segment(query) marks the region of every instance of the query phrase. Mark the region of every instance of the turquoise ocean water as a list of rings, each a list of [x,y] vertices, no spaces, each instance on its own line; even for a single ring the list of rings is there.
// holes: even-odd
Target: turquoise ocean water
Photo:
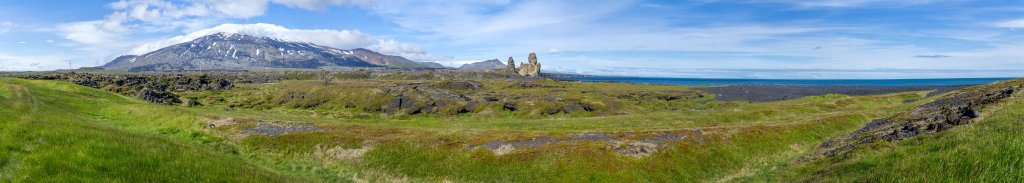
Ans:
[[[758,84],[797,85],[820,86],[914,86],[937,85],[963,85],[986,84],[998,81],[1009,80],[1015,78],[954,78],[932,79],[820,79],[822,80],[814,79],[715,79],[693,78],[657,78],[635,77],[576,77],[558,78],[562,80],[593,82],[616,82],[639,83],[658,84],[681,85],[735,85]]]

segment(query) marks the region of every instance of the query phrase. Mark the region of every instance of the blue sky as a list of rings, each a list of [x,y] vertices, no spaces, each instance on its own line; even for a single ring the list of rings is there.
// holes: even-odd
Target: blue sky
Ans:
[[[546,72],[633,76],[720,78],[785,78],[790,79],[992,77],[1024,77],[1024,1],[922,0],[728,0],[660,1],[626,0],[615,1],[485,0],[466,1],[362,0],[185,0],[63,1],[0,1],[0,70],[50,70],[67,68],[69,59],[74,67],[97,66],[123,54],[138,54],[214,32],[239,32],[314,43],[346,49],[363,47],[420,61],[431,61],[453,66],[469,62],[513,56],[518,61],[524,61],[529,52],[537,52]]]

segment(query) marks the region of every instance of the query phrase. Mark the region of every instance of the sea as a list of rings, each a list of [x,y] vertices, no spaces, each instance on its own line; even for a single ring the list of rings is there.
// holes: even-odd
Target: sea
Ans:
[[[697,78],[666,78],[644,77],[620,77],[598,76],[590,77],[564,77],[558,79],[570,81],[597,82],[613,82],[636,83],[655,84],[678,85],[795,85],[818,86],[918,86],[941,85],[973,85],[993,83],[994,82],[1015,79],[1017,78],[952,78],[930,79],[719,79]]]

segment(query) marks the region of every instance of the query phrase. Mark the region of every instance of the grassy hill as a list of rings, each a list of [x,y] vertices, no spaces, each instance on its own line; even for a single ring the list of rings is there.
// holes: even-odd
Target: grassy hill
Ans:
[[[1003,107],[987,109],[976,124],[898,142],[884,142],[854,151],[847,157],[805,163],[794,160],[812,152],[824,140],[851,132],[871,120],[891,116],[927,102],[925,91],[869,96],[828,95],[765,103],[707,101],[710,96],[664,100],[654,95],[633,95],[633,90],[675,94],[693,91],[691,87],[596,83],[577,83],[546,81],[510,82],[506,80],[481,80],[483,87],[473,91],[453,90],[474,99],[497,94],[519,99],[510,102],[560,109],[571,103],[614,106],[573,113],[546,113],[533,110],[506,110],[499,102],[472,112],[420,114],[386,113],[386,99],[377,99],[386,86],[405,86],[411,81],[391,80],[282,81],[276,84],[240,84],[228,90],[178,92],[184,98],[199,100],[201,104],[189,107],[152,104],[117,94],[58,81],[40,81],[0,78],[0,101],[7,109],[0,111],[0,147],[0,180],[33,181],[159,182],[164,181],[209,182],[385,182],[400,181],[423,182],[449,181],[462,182],[687,182],[784,181],[805,180],[908,181],[960,179],[964,176],[990,176],[988,180],[1015,180],[994,175],[1019,173],[1021,140],[1012,136],[1021,129],[1015,123],[1024,117],[1024,103],[1015,98]],[[417,86],[439,87],[446,83],[413,82]],[[421,89],[427,92],[421,97],[410,90],[403,95],[428,98],[432,88]],[[952,172],[948,175],[928,176],[928,172]]]
[[[239,182],[285,182],[302,181],[305,179],[288,176],[250,163],[216,138],[194,129],[196,117],[173,108],[154,105],[102,91],[63,82],[22,80],[18,79],[0,78],[0,102],[5,107],[0,113],[0,166],[0,179],[16,182]]]
[[[837,181],[846,182],[1019,182],[1024,180],[1024,139],[1020,134],[1024,131],[1024,102],[1018,92],[1004,101],[985,106],[979,117],[969,124],[963,125],[947,130],[918,136],[899,141],[881,141],[863,145],[847,154],[829,157],[807,162],[789,162],[741,179],[747,182],[833,182]],[[994,84],[974,87],[965,90],[981,90],[1021,84],[1024,80],[1015,80]]]

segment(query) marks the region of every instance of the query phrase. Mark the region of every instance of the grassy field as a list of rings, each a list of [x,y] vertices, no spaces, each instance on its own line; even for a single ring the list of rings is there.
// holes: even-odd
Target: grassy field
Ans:
[[[638,91],[691,91],[689,87],[600,83],[577,83],[537,81],[539,85],[554,86],[517,88],[500,80],[486,80],[480,93],[466,92],[469,96],[484,95],[492,92],[521,97],[523,102],[545,97],[562,97],[564,101],[620,104],[618,108],[574,113],[538,114],[529,110],[478,112],[448,115],[426,114],[379,114],[355,107],[345,107],[346,93],[337,93],[353,83],[320,85],[315,81],[292,81],[276,84],[246,84],[227,91],[185,92],[182,96],[211,101],[197,107],[155,105],[110,93],[62,82],[0,79],[0,101],[11,109],[0,112],[3,120],[0,143],[7,151],[0,151],[0,179],[18,182],[81,180],[135,182],[173,181],[344,182],[354,181],[557,182],[689,182],[763,180],[789,174],[792,160],[808,152],[825,139],[856,129],[869,120],[894,114],[925,101],[905,102],[923,97],[926,91],[859,97],[839,95],[816,96],[787,101],[760,103],[704,101],[710,97],[671,100],[607,97]],[[599,132],[622,135],[609,141],[562,141],[499,151],[479,147],[492,142],[510,142],[545,138],[564,139],[583,132]],[[633,147],[628,144],[658,133],[686,134],[685,138],[657,144],[651,152],[636,156],[623,154],[620,149]],[[307,123],[316,127],[315,131],[269,135],[253,133],[255,126],[285,121]],[[299,85],[305,91],[328,97],[307,108],[298,100],[279,101],[244,107],[236,106],[246,101],[269,100],[299,91]],[[212,121],[229,121],[211,128]],[[338,82],[391,82],[368,80]],[[1009,162],[1020,162],[1007,156]]]
[[[359,124],[436,129],[516,130],[565,132],[570,131],[613,131],[646,130],[787,123],[811,116],[819,117],[840,116],[847,114],[877,115],[886,111],[880,109],[893,107],[902,102],[919,96],[914,94],[892,95],[885,97],[852,97],[840,95],[830,95],[809,97],[798,100],[765,103],[725,102],[715,101],[709,96],[668,101],[632,98],[617,98],[608,96],[630,95],[642,91],[652,92],[669,91],[690,91],[692,87],[682,86],[642,85],[607,83],[589,83],[542,81],[533,82],[553,88],[514,88],[515,83],[504,80],[487,80],[481,90],[472,92],[486,94],[495,93],[512,98],[520,98],[521,103],[534,103],[533,108],[544,108],[557,102],[545,102],[544,98],[558,98],[594,101],[611,107],[605,110],[567,114],[538,115],[530,110],[509,111],[498,108],[480,112],[452,115],[391,115],[365,111],[358,108],[343,107],[347,102],[383,96],[371,94],[378,89],[372,88],[385,81],[342,80],[326,86],[314,81],[289,81],[279,84],[243,84],[232,90],[188,92],[182,96],[204,99],[206,106],[190,108],[194,111],[255,118],[300,121],[316,121],[328,123]],[[282,98],[296,98],[295,94],[302,94],[304,100],[287,100]],[[365,106],[377,107],[383,102],[369,102]],[[310,101],[323,105],[306,105]],[[252,101],[278,101],[274,102],[256,102]],[[326,98],[326,102],[319,100]]]
[[[953,130],[924,135],[899,142],[881,142],[872,144],[867,148],[857,149],[847,156],[824,159],[808,163],[788,163],[780,165],[775,169],[744,178],[745,181],[762,182],[786,182],[795,181],[828,182],[840,181],[845,182],[1019,182],[1024,181],[1024,139],[1020,134],[1024,131],[1024,100],[1017,96],[984,112],[982,117],[972,124],[960,126]]]
[[[0,101],[5,107],[0,113],[0,145],[4,150],[0,151],[0,179],[16,182],[61,182],[74,181],[97,182],[207,182],[233,181],[240,182],[278,182],[301,181],[305,178],[286,176],[273,170],[254,165],[238,155],[230,146],[224,145],[222,141],[198,131],[189,131],[194,117],[172,108],[152,105],[105,92],[68,83],[47,81],[33,81],[2,78],[0,82]]]

